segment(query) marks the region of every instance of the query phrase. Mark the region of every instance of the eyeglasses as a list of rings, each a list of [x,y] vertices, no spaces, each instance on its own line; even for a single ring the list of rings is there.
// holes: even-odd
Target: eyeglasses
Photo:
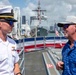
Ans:
[[[11,26],[13,26],[13,22],[14,24],[13,20],[9,20],[3,19],[5,20],[0,20],[2,22],[6,22],[7,23]]]

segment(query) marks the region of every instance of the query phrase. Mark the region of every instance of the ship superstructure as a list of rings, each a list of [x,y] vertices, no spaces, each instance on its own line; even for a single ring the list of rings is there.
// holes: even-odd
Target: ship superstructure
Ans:
[[[38,31],[41,31],[37,29],[39,28],[40,30],[39,25],[40,25],[42,20],[46,20],[45,21],[47,20],[47,16],[45,16],[44,12],[46,12],[46,10],[41,9],[40,2],[40,0],[38,0],[38,5],[37,9],[33,10],[32,11],[36,12],[36,16],[31,16],[30,19],[30,26],[33,21],[34,23],[34,28],[31,30],[35,32],[36,33],[33,33],[36,38],[38,35]],[[46,31],[47,31],[47,30],[46,29]],[[45,36],[45,35],[44,34],[44,36]]]
[[[38,5],[37,9],[31,11],[33,11],[37,13],[37,15],[36,16],[32,16],[30,19],[30,21],[34,20],[38,20],[40,24],[41,22],[41,20],[47,20],[46,16],[44,16],[44,12],[46,12],[46,10],[41,9],[40,4],[40,0],[38,1]]]
[[[21,20],[22,24],[21,22],[21,36],[29,38],[30,36],[31,38],[30,31],[31,33],[31,29],[29,25],[27,19],[26,21],[26,16],[24,15],[22,15]]]

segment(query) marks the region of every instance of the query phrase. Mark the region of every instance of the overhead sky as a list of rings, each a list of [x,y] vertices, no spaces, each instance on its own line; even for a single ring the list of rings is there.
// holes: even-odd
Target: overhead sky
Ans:
[[[66,17],[71,15],[73,16],[76,16],[76,0],[40,0],[41,4],[41,8],[47,10],[46,14],[47,18],[48,25],[53,25],[56,21],[56,23],[62,21],[63,21],[67,18]],[[14,7],[20,7],[21,13],[21,14],[26,15],[28,20],[29,20],[29,17],[35,15],[35,11],[34,13],[32,10],[37,8],[38,0],[0,0],[0,5],[4,5],[2,4],[7,5],[12,5]]]

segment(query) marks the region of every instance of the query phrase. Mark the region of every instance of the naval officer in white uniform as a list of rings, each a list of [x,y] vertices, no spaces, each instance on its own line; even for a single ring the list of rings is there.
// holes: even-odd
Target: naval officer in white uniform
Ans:
[[[18,21],[13,18],[14,14],[13,13],[12,6],[2,6],[4,7],[0,7],[0,75],[21,75],[21,74],[18,62],[19,58],[18,53],[17,55],[16,46],[17,48],[15,41],[7,36],[7,34],[11,32],[14,26],[14,22]]]

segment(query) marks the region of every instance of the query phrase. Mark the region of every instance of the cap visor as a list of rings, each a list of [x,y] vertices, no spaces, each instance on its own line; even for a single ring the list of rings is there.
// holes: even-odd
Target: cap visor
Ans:
[[[17,20],[13,18],[8,19],[14,21],[12,22],[17,22]]]
[[[72,22],[61,22],[56,25],[59,27],[63,27],[66,23],[68,25],[72,24],[76,24]]]
[[[60,23],[58,23],[57,26],[59,27],[63,27],[64,24]]]
[[[17,20],[13,18],[4,18],[9,21],[12,20],[13,22],[17,22]]]
[[[11,19],[13,22],[17,22],[17,20],[13,18]]]

